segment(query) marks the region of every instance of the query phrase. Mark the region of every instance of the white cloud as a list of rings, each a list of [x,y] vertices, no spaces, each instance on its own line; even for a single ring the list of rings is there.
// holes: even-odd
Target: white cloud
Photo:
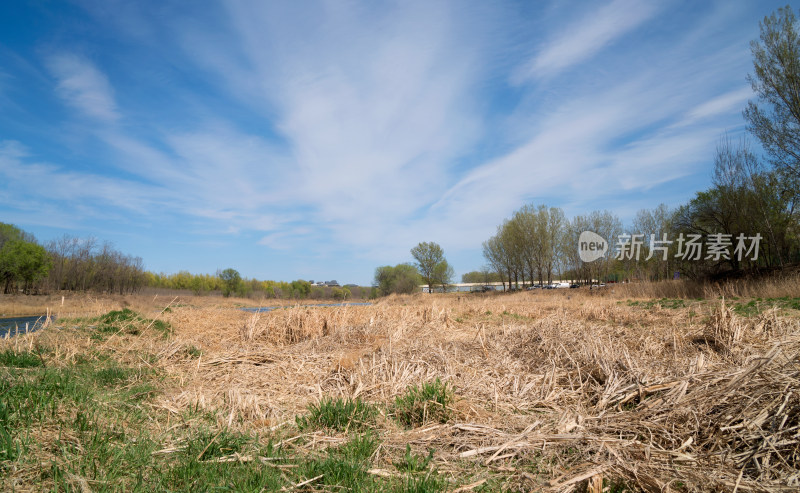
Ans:
[[[262,4],[256,7],[242,2],[230,2],[231,14],[245,62],[233,70],[237,77],[228,80],[230,91],[258,91],[253,95],[263,108],[275,109],[277,126],[289,145],[294,165],[286,178],[293,186],[294,199],[317,212],[307,219],[330,229],[338,240],[356,244],[368,242],[387,231],[387,225],[400,224],[420,208],[436,200],[453,173],[453,163],[480,135],[479,115],[471,93],[482,76],[482,50],[469,48],[481,45],[481,30],[458,24],[466,20],[460,8],[443,3],[402,4],[381,9],[337,3],[317,7]],[[201,58],[201,65],[227,71],[231,62],[213,55]],[[242,78],[261,83],[258,87],[240,82]],[[184,42],[193,45],[193,31]]]
[[[260,137],[238,131],[227,125],[209,123],[200,128],[184,132],[163,132],[161,145],[157,147],[114,129],[98,132],[99,137],[112,149],[111,162],[118,168],[139,177],[155,189],[169,190],[172,211],[221,224],[218,230],[237,231],[245,230],[268,231],[280,228],[285,222],[297,219],[297,214],[286,210],[298,204],[292,202],[295,186],[286,154]]]
[[[734,112],[741,112],[746,105],[746,101],[753,96],[752,88],[746,87],[728,92],[699,105],[690,112],[685,123],[691,123],[698,120],[718,115],[722,113]]]
[[[119,115],[114,98],[113,90],[107,78],[91,61],[78,55],[63,53],[51,56],[47,60],[47,65],[51,72],[58,80],[56,91],[61,98],[67,103],[90,117],[109,122],[117,120]]]
[[[616,0],[611,3],[587,13],[579,20],[570,24],[551,39],[545,42],[535,57],[520,70],[515,78],[519,81],[531,78],[541,78],[555,75],[570,67],[586,61],[612,43],[649,20],[658,12],[659,6],[657,2],[651,2],[635,0]]]
[[[70,210],[81,210],[86,214],[97,217],[118,213],[120,211],[145,215],[162,207],[168,202],[168,194],[163,190],[156,190],[135,182],[93,174],[70,171],[55,165],[34,162],[25,148],[17,142],[3,142],[0,146],[0,175],[7,189],[25,190],[25,200],[35,204],[46,203],[54,203],[71,204],[71,208],[61,207],[59,215],[69,217]]]

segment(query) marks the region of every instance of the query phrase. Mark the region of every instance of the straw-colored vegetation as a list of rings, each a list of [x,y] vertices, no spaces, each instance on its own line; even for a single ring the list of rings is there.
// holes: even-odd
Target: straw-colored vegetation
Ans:
[[[60,318],[48,329],[4,341],[0,347],[0,467],[3,490],[25,491],[56,488],[80,490],[205,490],[213,486],[236,491],[525,491],[529,490],[796,491],[800,484],[800,302],[797,278],[763,284],[747,298],[706,288],[701,298],[644,297],[635,292],[660,288],[622,286],[592,293],[583,289],[492,295],[420,295],[387,297],[370,306],[320,307],[293,306],[257,314],[236,310],[236,301],[213,298],[128,298],[46,300]],[[0,299],[0,312],[11,313],[16,298]],[[675,282],[670,289],[690,289]]]

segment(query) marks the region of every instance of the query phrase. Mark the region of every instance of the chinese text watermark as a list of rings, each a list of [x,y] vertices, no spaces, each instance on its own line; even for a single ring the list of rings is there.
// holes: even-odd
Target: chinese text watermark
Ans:
[[[753,236],[747,236],[741,233],[735,237],[731,234],[716,233],[704,236],[699,234],[680,234],[676,240],[670,240],[665,232],[659,239],[655,234],[650,234],[648,239],[645,234],[621,234],[615,246],[615,258],[619,260],[641,260],[643,247],[647,247],[645,261],[655,257],[664,261],[668,260],[670,247],[675,244],[676,252],[672,257],[686,260],[710,260],[715,261],[735,259],[739,262],[743,259],[757,260],[762,236],[758,233]],[[585,231],[580,234],[578,249],[580,259],[586,262],[592,262],[604,256],[608,250],[608,243],[602,236],[590,231]]]

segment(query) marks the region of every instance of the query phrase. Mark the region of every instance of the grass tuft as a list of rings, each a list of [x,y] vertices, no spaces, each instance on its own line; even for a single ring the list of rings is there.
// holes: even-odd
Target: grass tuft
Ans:
[[[302,431],[310,429],[314,430],[326,428],[338,431],[361,430],[368,428],[374,421],[378,413],[378,409],[372,404],[357,399],[325,398],[318,404],[313,404],[308,407],[309,413],[305,416],[296,416],[297,427]]]
[[[433,381],[424,383],[419,387],[415,385],[409,387],[403,395],[396,398],[394,405],[394,415],[399,422],[408,427],[416,427],[431,421],[443,423],[449,420],[451,415],[451,410],[448,406],[454,401],[452,389],[447,384],[442,382],[438,378]]]

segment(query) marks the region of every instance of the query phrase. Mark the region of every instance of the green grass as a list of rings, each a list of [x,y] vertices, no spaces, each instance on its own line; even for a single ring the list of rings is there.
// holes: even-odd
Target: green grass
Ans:
[[[800,310],[800,297],[787,297],[777,298],[768,298],[764,299],[758,298],[746,302],[737,302],[732,305],[732,310],[740,316],[749,317],[760,314],[766,310],[774,308],[781,310]]]
[[[385,461],[376,464],[376,452],[381,445],[379,430],[372,420],[378,413],[375,405],[356,400],[329,399],[311,408],[304,427],[338,429],[350,433],[348,439],[340,445],[321,450],[300,437],[301,447],[274,445],[282,436],[261,436],[221,428],[216,414],[201,411],[187,412],[173,420],[178,426],[154,428],[165,431],[154,433],[151,425],[154,420],[165,419],[150,405],[141,405],[157,393],[158,374],[124,365],[104,354],[84,354],[68,363],[24,368],[4,366],[0,371],[0,489],[9,489],[14,480],[29,489],[53,491],[79,491],[88,485],[92,491],[250,492],[275,491],[311,480],[305,490],[364,492],[413,492],[428,493],[451,490],[454,486],[433,468],[433,450],[426,455],[413,454],[409,447],[401,458],[393,462],[395,470],[390,478],[369,473],[370,468],[385,467]],[[441,386],[426,387],[441,390]]]
[[[401,471],[412,472],[418,472],[427,470],[429,465],[433,459],[434,449],[430,449],[428,456],[417,455],[412,453],[410,445],[407,444],[405,454],[401,460],[393,463],[396,468]]]
[[[93,327],[93,338],[97,340],[105,340],[107,335],[114,334],[141,335],[146,330],[153,330],[165,337],[169,335],[171,329],[168,323],[157,319],[148,319],[129,309],[111,311],[98,317],[87,320],[91,327]]]
[[[38,352],[37,353],[26,351],[17,352],[8,348],[5,352],[0,352],[0,366],[19,368],[30,368],[39,367],[44,365],[44,361]]]
[[[321,476],[318,483],[348,491],[373,491],[375,486],[375,479],[367,472],[371,464],[370,457],[378,447],[378,440],[371,434],[356,436],[341,446],[329,448],[326,454],[318,459],[302,462],[299,472],[300,476],[309,479]]]
[[[361,430],[369,428],[379,413],[378,409],[372,404],[357,399],[325,398],[318,404],[309,405],[307,416],[296,416],[296,423],[300,431],[322,429],[329,429],[341,432],[353,430]]]
[[[65,367],[40,366],[24,369],[7,367],[0,370],[0,453],[3,459],[16,461],[18,467],[47,457],[51,466],[40,470],[39,482],[53,482],[57,489],[71,489],[67,479],[76,476],[114,482],[128,475],[125,469],[135,470],[150,462],[150,449],[155,446],[146,436],[135,436],[145,422],[145,410],[137,406],[130,389],[119,388],[143,376],[140,371],[111,364],[100,367],[83,363]],[[10,463],[3,463],[0,469],[12,467]]]
[[[448,406],[454,401],[453,390],[446,384],[437,379],[433,381],[424,383],[419,387],[415,385],[408,388],[404,394],[396,398],[394,405],[394,417],[402,424],[407,427],[419,426],[431,421],[441,423],[450,420],[451,410]]]

